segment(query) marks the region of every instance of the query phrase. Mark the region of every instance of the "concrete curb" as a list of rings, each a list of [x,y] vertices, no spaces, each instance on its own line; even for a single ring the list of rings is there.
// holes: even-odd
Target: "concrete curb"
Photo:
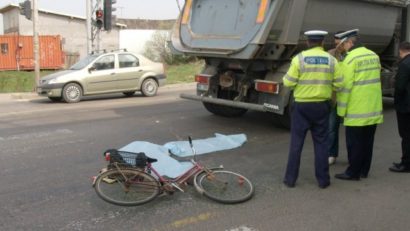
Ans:
[[[5,100],[9,99],[18,100],[42,98],[44,98],[45,97],[38,96],[37,93],[31,92],[19,92],[15,93],[0,93],[0,100]],[[171,89],[186,88],[193,88],[196,86],[196,82],[191,82],[193,83],[181,83],[171,84],[167,84],[159,88],[162,89],[168,89],[173,90]]]
[[[161,87],[162,88],[172,88],[187,87],[195,87],[197,83],[196,82],[192,82],[190,83],[179,83],[171,84],[167,84]]]
[[[39,97],[36,93],[13,93],[10,95],[11,99],[31,99]]]

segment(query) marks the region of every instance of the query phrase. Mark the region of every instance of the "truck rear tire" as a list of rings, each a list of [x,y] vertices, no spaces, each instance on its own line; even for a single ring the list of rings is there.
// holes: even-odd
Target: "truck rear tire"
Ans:
[[[288,104],[285,109],[284,112],[284,114],[279,116],[279,121],[282,126],[287,129],[290,129],[291,127],[291,112],[293,105],[294,101],[293,92],[289,99]]]
[[[239,117],[243,115],[247,112],[247,109],[237,108],[226,106],[203,102],[204,107],[210,112],[216,115],[226,117]]]
[[[279,116],[279,119],[278,117],[281,126],[287,129],[290,129],[291,125],[291,117],[289,108],[287,107],[284,114]]]

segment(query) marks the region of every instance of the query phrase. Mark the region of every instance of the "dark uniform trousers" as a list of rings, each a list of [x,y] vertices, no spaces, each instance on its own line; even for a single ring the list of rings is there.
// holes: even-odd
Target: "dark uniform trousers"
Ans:
[[[367,177],[370,169],[372,159],[374,138],[376,130],[377,125],[370,125],[366,126],[346,126],[346,142],[347,146],[348,156],[349,165],[345,173],[349,176],[357,178],[360,177]]]
[[[397,118],[399,134],[402,139],[401,143],[402,149],[402,164],[406,166],[406,167],[410,167],[410,113],[402,113],[397,111]]]
[[[303,147],[305,138],[308,130],[312,131],[311,132],[314,144],[315,160],[315,175],[320,186],[324,186],[330,184],[327,146],[330,106],[329,101],[323,102],[294,102],[291,117],[291,139],[289,157],[284,181],[290,184],[295,184],[298,177],[300,164],[301,154]]]

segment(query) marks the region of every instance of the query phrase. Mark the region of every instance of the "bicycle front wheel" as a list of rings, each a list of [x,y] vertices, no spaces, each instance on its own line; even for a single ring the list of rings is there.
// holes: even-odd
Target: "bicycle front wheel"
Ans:
[[[194,182],[196,184],[196,188],[198,192],[213,200],[221,203],[225,203],[230,204],[243,202],[249,200],[253,196],[254,192],[254,188],[252,183],[247,178],[240,174],[234,172],[223,170],[209,170],[209,172],[202,172],[196,175]]]
[[[158,181],[152,176],[144,172],[132,169],[113,169],[100,174],[96,179],[95,184],[95,188],[97,195],[107,202],[118,205],[125,206],[132,206],[146,203],[154,199],[160,193],[160,186]]]

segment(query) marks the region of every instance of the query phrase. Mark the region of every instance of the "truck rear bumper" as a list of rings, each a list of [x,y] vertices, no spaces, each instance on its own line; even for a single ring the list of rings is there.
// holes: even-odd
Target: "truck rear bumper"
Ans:
[[[238,108],[240,108],[252,110],[266,112],[273,112],[263,105],[254,104],[250,103],[240,102],[229,100],[214,98],[203,96],[192,95],[183,93],[179,95],[181,98],[193,100],[200,101],[207,103],[211,103],[226,106]]]

